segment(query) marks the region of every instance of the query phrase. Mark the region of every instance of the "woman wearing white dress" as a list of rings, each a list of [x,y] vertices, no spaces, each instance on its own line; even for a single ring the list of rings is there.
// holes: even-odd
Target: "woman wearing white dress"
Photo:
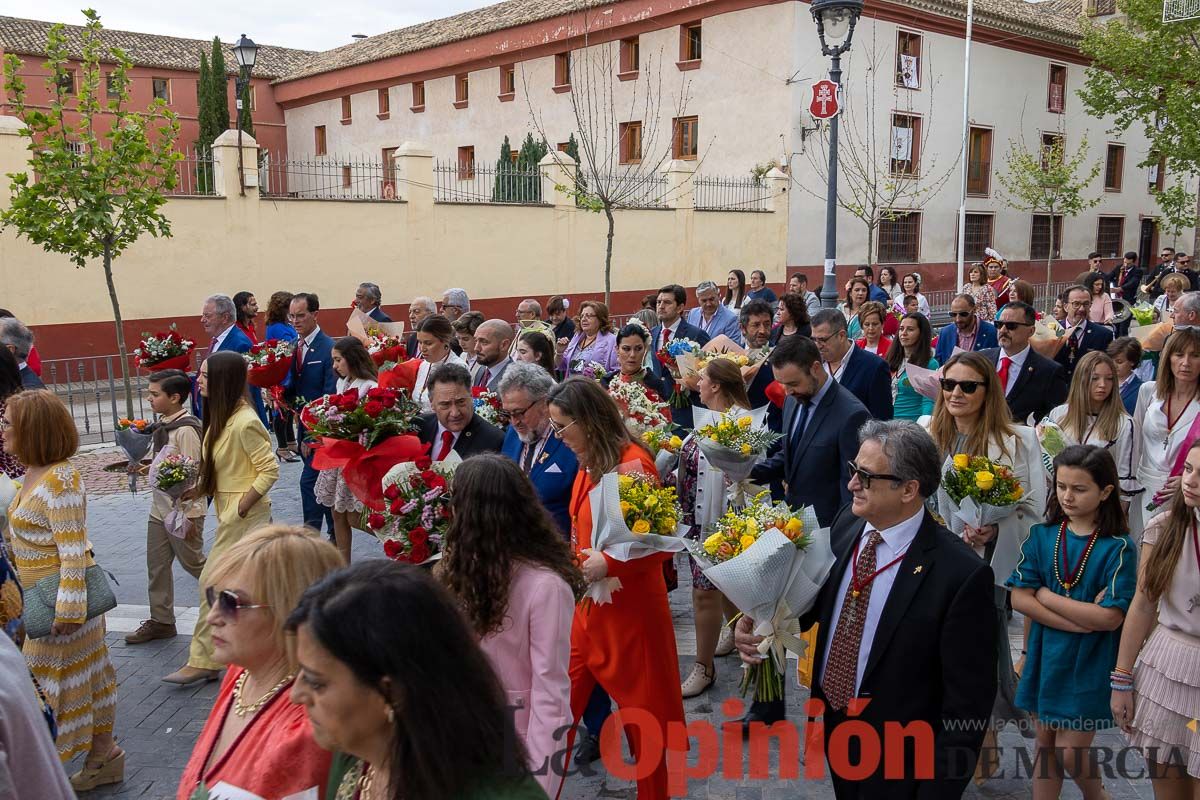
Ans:
[[[314,488],[314,495],[317,502],[332,509],[335,543],[345,562],[350,564],[354,518],[363,512],[363,505],[347,486],[340,467],[321,470]],[[355,389],[361,399],[368,390],[378,387],[377,368],[370,354],[361,341],[354,337],[350,336],[336,340],[332,350],[332,361],[334,370],[339,376],[336,388],[337,393],[342,394]]]
[[[1137,462],[1138,440],[1133,419],[1126,411],[1120,397],[1116,365],[1106,353],[1094,351],[1085,355],[1079,362],[1074,373],[1067,402],[1052,409],[1047,418],[1061,429],[1067,444],[1093,445],[1109,450],[1117,466],[1123,505],[1128,513],[1130,504],[1142,498],[1140,483],[1137,478]]]
[[[433,410],[429,400],[428,379],[433,367],[446,363],[454,363],[466,367],[466,362],[451,349],[451,343],[455,338],[455,332],[449,320],[441,315],[432,315],[419,322],[416,331],[417,345],[422,362],[419,366],[413,390],[413,398],[421,407],[421,413],[429,413]]]
[[[1200,400],[1197,395],[1200,378],[1200,330],[1188,328],[1177,329],[1168,339],[1160,357],[1158,380],[1145,383],[1140,389],[1134,419],[1141,422],[1139,466],[1137,472],[1145,491],[1131,508],[1130,533],[1139,541],[1148,521],[1156,513],[1167,509],[1170,498],[1179,488],[1179,471],[1174,469],[1180,456],[1200,434]],[[1154,511],[1146,507],[1155,504]]]

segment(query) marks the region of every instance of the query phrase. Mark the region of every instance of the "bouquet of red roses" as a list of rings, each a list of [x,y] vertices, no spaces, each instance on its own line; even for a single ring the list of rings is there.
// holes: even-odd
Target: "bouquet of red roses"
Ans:
[[[190,356],[195,344],[192,340],[184,338],[178,333],[176,324],[172,323],[167,331],[154,334],[144,333],[138,348],[134,352],[135,359],[139,367],[152,370],[181,369],[186,371],[190,363]]]
[[[385,509],[367,514],[366,527],[382,541],[385,555],[393,560],[417,564],[427,563],[439,559],[444,535],[450,519],[451,483],[454,465],[448,462],[432,463],[429,457],[423,455],[413,461],[396,465],[383,479],[383,496],[387,504]]]
[[[243,356],[247,363],[247,381],[250,385],[260,388],[268,389],[282,383],[292,365],[292,359],[296,343],[288,340],[270,339],[253,345]]]
[[[377,367],[381,367],[390,362],[399,362],[407,359],[407,352],[402,340],[399,336],[386,334],[372,330],[368,334],[368,338],[365,343],[366,347]]]

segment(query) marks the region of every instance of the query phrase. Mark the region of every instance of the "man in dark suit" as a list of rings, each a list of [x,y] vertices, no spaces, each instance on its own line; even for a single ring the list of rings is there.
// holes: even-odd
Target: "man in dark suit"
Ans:
[[[427,382],[433,413],[418,417],[418,434],[421,442],[431,445],[430,455],[435,460],[445,460],[452,450],[463,459],[480,452],[500,452],[504,441],[504,434],[500,429],[484,420],[474,413],[470,372],[460,364],[446,363],[432,369]]]
[[[223,351],[231,351],[245,354],[250,350],[253,344],[247,335],[235,325],[236,319],[236,308],[231,298],[225,295],[214,295],[207,298],[202,309],[201,322],[203,328],[212,338],[208,348],[208,354]],[[261,389],[249,385],[248,392],[253,406],[264,426],[268,425]],[[203,402],[194,386],[192,400],[193,410],[197,417],[203,417]]]
[[[1064,367],[1068,384],[1078,362],[1086,353],[1098,350],[1104,352],[1114,339],[1112,328],[1089,321],[1089,313],[1092,302],[1092,293],[1085,286],[1072,286],[1065,292],[1067,317],[1063,324],[1066,329],[1062,344],[1056,356],[1055,360]]]
[[[1015,300],[1001,310],[997,324],[1000,347],[981,351],[997,366],[997,370],[1014,423],[1026,424],[1031,415],[1035,423],[1041,420],[1055,407],[1065,402],[1069,388],[1065,369],[1059,364],[1035,352],[1029,345],[1036,321],[1036,313],[1033,307]]]
[[[380,287],[375,283],[364,282],[359,285],[355,295],[355,304],[358,309],[378,322],[388,323],[394,321],[383,310],[381,306],[382,297]]]
[[[676,338],[690,339],[702,346],[709,342],[710,336],[697,326],[688,323],[683,317],[687,296],[686,290],[678,284],[662,286],[657,295],[656,302],[656,314],[660,323],[651,331],[651,369],[662,381],[666,391],[663,399],[670,402],[677,389],[669,370],[659,360],[656,354],[664,343]],[[681,408],[672,403],[671,411],[675,424],[682,428],[691,428],[693,424],[692,403],[699,401],[693,392],[683,389],[687,393],[689,402]]]
[[[939,364],[946,364],[956,347],[973,352],[981,351],[999,346],[996,327],[989,321],[979,319],[976,312],[976,301],[971,294],[961,294],[954,297],[951,302],[950,313],[952,323],[943,327],[938,334],[935,356]]]
[[[1115,292],[1119,292],[1119,297],[1132,304],[1136,302],[1138,290],[1144,273],[1138,264],[1138,253],[1134,251],[1125,252],[1122,264],[1107,275],[1108,280]]]
[[[44,384],[38,375],[28,366],[27,361],[33,346],[34,338],[33,333],[22,323],[14,317],[2,317],[0,321],[0,343],[7,347],[12,353],[18,364],[19,372],[23,389],[38,389],[45,388]]]
[[[850,500],[847,463],[858,451],[857,429],[870,418],[869,412],[848,389],[829,377],[822,362],[816,344],[806,337],[789,337],[776,347],[770,358],[775,376],[787,395],[783,412],[783,445],[779,451],[754,467],[749,477],[756,482],[785,481],[785,502],[794,507],[813,506],[821,525],[828,525],[842,505]]]
[[[835,796],[840,799],[960,798],[972,776],[997,690],[997,619],[993,604],[993,570],[932,517],[924,506],[940,484],[941,459],[930,436],[909,421],[871,421],[864,426],[849,485],[854,500],[832,523],[829,540],[837,560],[812,609],[800,618],[801,630],[819,624],[814,659],[811,699],[818,702]],[[900,756],[867,763],[872,774],[850,780],[838,768],[863,764],[861,737],[834,736],[837,727],[852,718],[873,728],[882,751]],[[736,643],[745,663],[760,661],[754,620],[743,617],[736,627]],[[901,728],[917,738],[915,747],[897,739]],[[919,769],[931,772],[918,781]],[[853,702],[858,713],[847,712]]]
[[[492,392],[496,391],[505,372],[513,362],[509,354],[514,334],[511,324],[501,319],[490,319],[480,324],[474,335],[474,355],[479,369],[474,382],[475,386],[483,387]]]
[[[891,389],[891,374],[886,362],[876,355],[856,347],[848,337],[845,317],[836,309],[823,309],[812,317],[812,338],[816,343],[827,373],[849,391],[870,411],[872,417],[879,419],[891,419],[894,413]]]
[[[320,329],[317,317],[320,309],[319,298],[314,293],[299,293],[294,296],[289,309],[289,319],[298,335],[291,373],[291,383],[286,392],[285,398],[295,406],[310,402],[336,391],[337,377],[332,365],[333,340]],[[300,488],[304,524],[320,532],[323,519],[331,535],[333,530],[331,509],[317,503],[314,492],[318,471],[312,467],[313,451],[305,442],[309,440],[297,414],[298,435],[303,461]]]

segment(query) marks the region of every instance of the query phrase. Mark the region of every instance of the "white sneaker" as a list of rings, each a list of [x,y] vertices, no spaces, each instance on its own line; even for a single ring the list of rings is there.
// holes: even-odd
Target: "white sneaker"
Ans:
[[[733,652],[735,648],[734,636],[732,627],[728,625],[723,624],[721,630],[717,646],[714,654],[719,657],[727,656]]]
[[[681,693],[683,698],[691,698],[699,695],[711,687],[715,682],[715,667],[708,671],[701,663],[694,663],[692,670],[681,685]]]

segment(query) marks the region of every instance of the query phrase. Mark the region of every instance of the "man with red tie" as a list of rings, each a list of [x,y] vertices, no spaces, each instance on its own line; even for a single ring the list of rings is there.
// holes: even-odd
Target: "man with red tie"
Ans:
[[[994,363],[1014,422],[1025,425],[1031,416],[1036,424],[1053,409],[1066,401],[1069,385],[1066,371],[1062,365],[1035,352],[1029,344],[1037,317],[1034,308],[1022,302],[1015,301],[1008,304],[1001,310],[996,325],[1000,347],[983,350],[982,353]]]
[[[500,429],[475,414],[470,371],[458,364],[446,363],[432,369],[427,384],[433,412],[418,418],[419,441],[431,445],[430,457],[436,460],[445,460],[453,450],[463,459],[480,452],[500,452],[505,436]]]

